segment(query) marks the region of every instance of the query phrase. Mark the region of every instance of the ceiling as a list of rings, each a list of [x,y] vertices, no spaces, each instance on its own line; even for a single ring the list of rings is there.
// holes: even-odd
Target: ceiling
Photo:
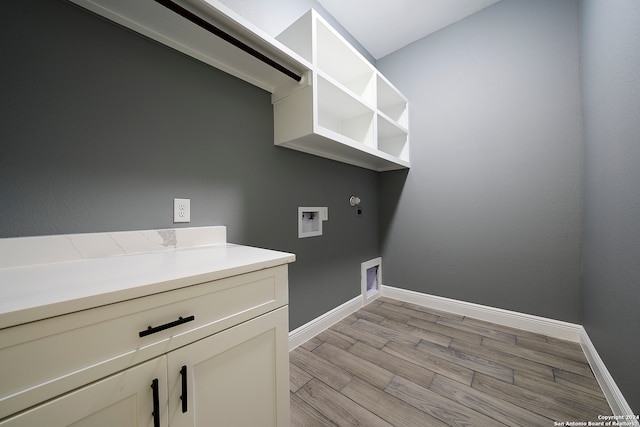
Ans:
[[[386,55],[497,2],[501,0],[318,0],[321,5],[368,51],[376,60]]]

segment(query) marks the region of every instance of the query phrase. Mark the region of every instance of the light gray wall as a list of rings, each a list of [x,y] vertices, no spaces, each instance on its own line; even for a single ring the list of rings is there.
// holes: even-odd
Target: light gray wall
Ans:
[[[360,294],[360,263],[378,256],[378,173],[274,146],[272,105],[268,93],[91,14],[67,2],[56,0],[16,0],[0,2],[0,41],[2,53],[0,111],[0,237],[165,228],[172,228],[173,197],[191,198],[192,222],[186,226],[227,225],[229,241],[296,253],[297,261],[290,266],[290,327],[296,327]],[[322,237],[297,239],[297,206],[329,206],[329,217]],[[357,193],[365,202],[366,214],[357,219],[347,199]]]
[[[378,68],[410,99],[411,169],[407,172],[384,173],[381,177],[381,241],[385,284],[427,293],[573,322],[581,322],[580,260],[581,230],[581,117],[579,78],[578,1],[536,0],[505,0],[377,61]]]
[[[582,44],[581,55],[582,89],[584,108],[584,232],[583,257],[584,325],[598,352],[635,414],[640,413],[640,398],[638,360],[640,353],[640,217],[640,2],[633,0],[584,0],[581,4],[581,26]]]

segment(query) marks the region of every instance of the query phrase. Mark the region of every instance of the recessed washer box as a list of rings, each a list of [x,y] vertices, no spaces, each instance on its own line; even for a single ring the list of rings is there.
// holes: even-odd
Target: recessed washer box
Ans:
[[[299,238],[304,238],[308,237],[319,236],[323,234],[322,227],[322,222],[328,220],[328,207],[298,207],[298,234]]]

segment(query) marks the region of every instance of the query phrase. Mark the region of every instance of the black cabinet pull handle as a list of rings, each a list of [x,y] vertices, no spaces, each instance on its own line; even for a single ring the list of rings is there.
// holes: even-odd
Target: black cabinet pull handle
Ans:
[[[139,332],[139,336],[142,337],[162,331],[194,320],[196,316],[192,315],[185,318],[181,317],[177,320],[155,327],[149,326],[148,329]]]
[[[186,413],[187,411],[188,402],[187,391],[187,367],[183,365],[180,371],[181,376],[182,388],[182,394],[180,398],[182,402],[182,413]]]
[[[154,427],[160,427],[159,392],[158,380],[157,378],[152,381],[151,387],[153,390],[153,412],[152,412],[154,423]]]

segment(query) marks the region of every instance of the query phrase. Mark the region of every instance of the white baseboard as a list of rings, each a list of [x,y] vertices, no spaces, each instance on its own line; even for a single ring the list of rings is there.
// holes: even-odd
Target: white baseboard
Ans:
[[[289,352],[346,317],[363,307],[363,297],[360,295],[325,313],[309,322],[290,332],[289,333]]]
[[[580,342],[581,325],[497,308],[417,292],[383,285],[382,290],[382,295],[391,298],[439,310],[466,316],[515,328],[575,342]]]
[[[580,343],[582,348],[594,374],[601,388],[614,415],[625,417],[634,415],[632,410],[597,352],[584,327],[581,332],[581,338]],[[632,420],[624,418],[619,421],[630,421]],[[640,426],[636,419],[634,426]]]

